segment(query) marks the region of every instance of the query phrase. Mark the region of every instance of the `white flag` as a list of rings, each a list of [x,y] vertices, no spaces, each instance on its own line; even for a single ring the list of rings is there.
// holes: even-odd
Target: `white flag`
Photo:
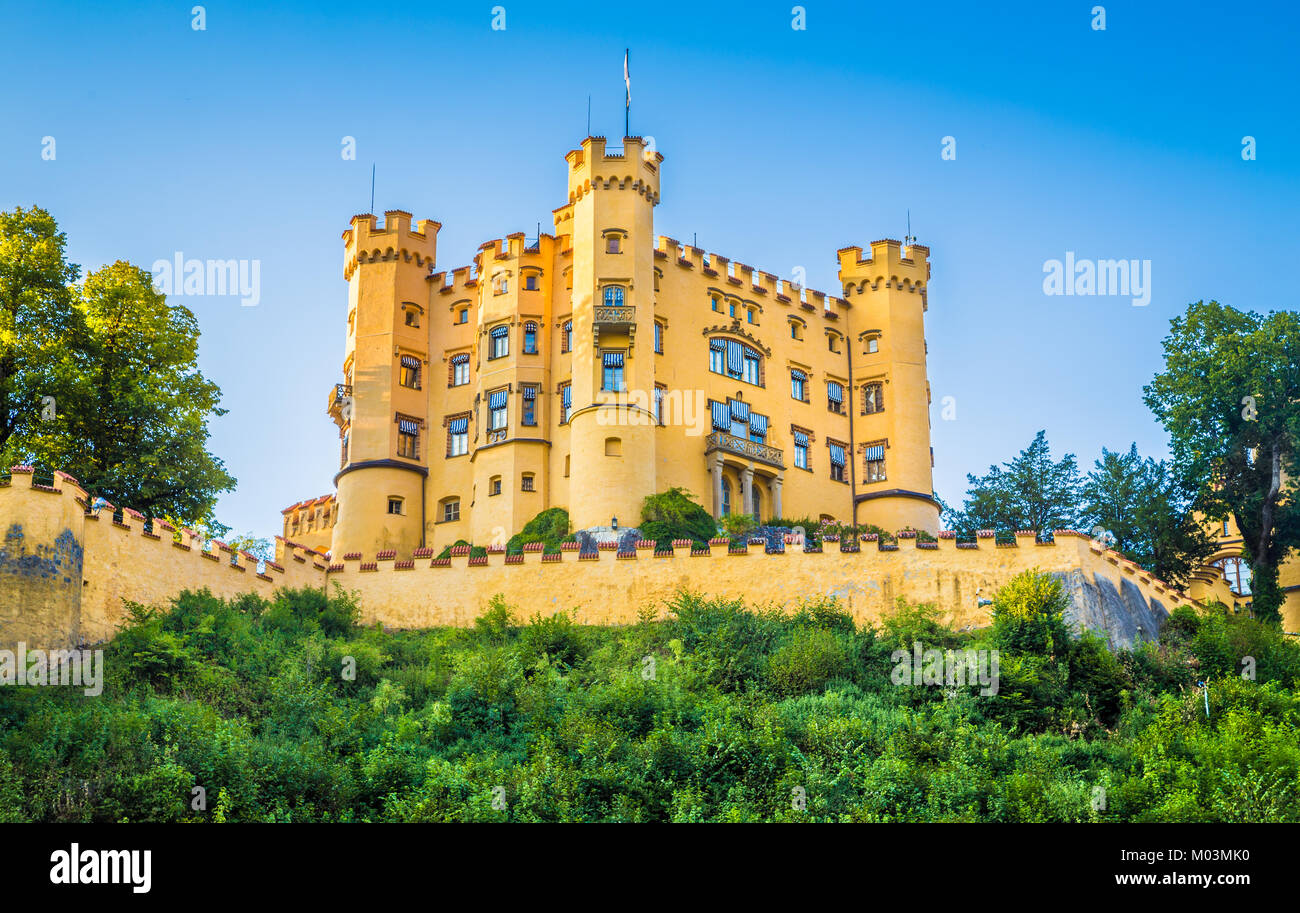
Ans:
[[[630,80],[628,62],[628,49],[625,49],[624,70],[624,75],[626,91],[626,98],[625,107],[630,108]]]

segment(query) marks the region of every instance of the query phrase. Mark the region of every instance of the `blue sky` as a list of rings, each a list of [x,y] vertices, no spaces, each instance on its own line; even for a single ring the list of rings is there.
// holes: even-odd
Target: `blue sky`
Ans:
[[[1300,13],[1285,4],[1106,4],[1106,30],[1092,29],[1092,3],[805,4],[807,30],[792,30],[791,2],[694,5],[558,5],[504,0],[506,30],[492,30],[492,4],[206,3],[206,31],[191,29],[191,3],[0,5],[7,31],[0,110],[0,207],[44,205],[68,232],[70,257],[88,270],[122,257],[145,267],[182,250],[188,258],[261,260],[261,304],[242,308],[235,297],[182,297],[201,321],[201,369],[222,387],[228,415],[213,421],[211,446],[240,481],[220,502],[219,517],[242,532],[278,533],[280,507],[330,490],[339,446],[324,398],[339,376],[346,307],[340,236],[351,215],[369,209],[371,163],[377,164],[375,209],[401,208],[440,221],[439,268],[466,265],[481,243],[513,231],[533,232],[564,199],[564,154],[585,136],[589,93],[593,132],[617,138],[623,129],[622,51],[631,46],[632,133],[653,136],[666,161],[656,230],[783,276],[803,265],[811,287],[835,292],[836,248],[904,234],[909,208],[915,235],[933,250],[928,321],[936,492],[959,504],[967,474],[1011,457],[1044,427],[1055,452],[1073,451],[1087,468],[1103,446],[1164,455],[1166,438],[1141,401],[1141,388],[1157,370],[1169,318],[1200,297],[1258,310],[1294,309],[1300,143],[1295,96]],[[1134,308],[1126,297],[1046,297],[1042,264],[1069,251],[1081,258],[1151,260],[1152,303]],[[1242,161],[1242,137],[1256,137],[1257,160]],[[340,157],[342,137],[356,137],[356,161]],[[956,138],[956,160],[940,158],[943,136]],[[943,397],[955,397],[956,420],[941,419]],[[41,159],[45,136],[56,138],[56,160]]]

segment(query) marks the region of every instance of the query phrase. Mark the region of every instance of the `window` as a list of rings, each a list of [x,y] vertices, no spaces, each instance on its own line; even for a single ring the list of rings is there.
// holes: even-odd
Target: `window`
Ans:
[[[790,319],[791,339],[803,341],[804,337],[805,326],[802,321],[795,319]]]
[[[845,446],[841,443],[833,441],[828,441],[828,447],[830,455],[830,476],[832,480],[843,482],[846,481],[845,474]]]
[[[456,322],[459,324],[464,324],[468,323],[468,308],[461,308],[457,313],[457,318]]]
[[[761,385],[761,357],[758,352],[749,346],[736,340],[715,338],[710,340],[710,349],[709,370],[714,373],[723,374],[756,385]]]
[[[398,457],[410,459],[418,459],[418,447],[419,421],[399,416],[398,423]]]
[[[348,456],[349,432],[344,431],[342,435],[341,454],[341,459],[340,466],[342,467],[347,464]]]
[[[572,405],[571,398],[571,384],[565,383],[560,386],[561,405],[560,424],[568,423]]]
[[[749,439],[750,441],[761,444],[766,443],[766,439],[768,427],[768,419],[766,416],[751,412],[748,425]]]
[[[654,351],[658,354],[663,354],[663,340],[664,328],[663,324],[656,322],[654,325]]]
[[[711,298],[711,309],[716,312],[720,313],[722,312],[721,299],[715,296]]]
[[[460,513],[459,508],[459,498],[451,498],[443,501],[441,514],[443,522],[451,522],[459,520]]]
[[[871,414],[883,411],[883,384],[878,382],[864,384],[862,391],[863,399],[862,414]]]
[[[879,349],[879,336],[870,336],[866,341],[865,353],[870,354],[877,353]]]
[[[404,499],[400,497],[389,496],[387,502],[387,513],[391,515],[404,515]]]
[[[1225,519],[1222,523],[1222,530],[1221,534],[1223,537],[1227,537],[1230,535],[1229,526],[1230,521]]]
[[[508,292],[509,281],[506,275],[504,273],[496,275],[493,279],[493,288],[494,294],[504,294]]]
[[[521,388],[522,393],[521,425],[532,426],[537,425],[536,408],[538,388],[536,385],[525,385]]]
[[[470,358],[468,354],[463,353],[454,356],[450,359],[449,382],[449,387],[461,386],[469,383],[470,365]]]
[[[605,307],[622,307],[624,304],[624,292],[623,288],[615,286],[606,286],[603,292],[603,299]]]
[[[572,331],[572,320],[565,322],[562,328],[562,353],[567,353],[572,351],[572,344],[573,340]]]
[[[865,482],[869,483],[886,481],[885,460],[886,443],[882,441],[869,444],[864,447]]]
[[[663,425],[663,403],[667,390],[665,386],[656,383],[654,390],[653,412],[655,423],[659,425]]]
[[[749,324],[756,324],[756,317],[757,311],[753,307],[746,310],[746,319]]]
[[[464,455],[468,452],[468,416],[460,416],[448,420],[448,433],[447,456],[452,457]]]
[[[489,431],[501,431],[506,429],[508,422],[508,391],[503,389],[491,393],[489,399],[490,418]]]
[[[807,391],[807,374],[801,370],[795,369],[791,369],[791,395],[793,399],[802,402],[808,402]]]
[[[509,353],[509,328],[503,324],[492,329],[490,333],[489,359],[495,359],[507,356]]]
[[[535,491],[535,477],[533,473],[523,473],[521,477],[521,490],[527,492]]]
[[[796,467],[806,470],[810,469],[808,460],[809,444],[809,436],[807,432],[797,430],[793,430],[793,438],[795,451],[794,462]]]
[[[607,245],[606,252],[612,254],[616,254],[621,253],[621,237],[618,235],[609,235],[606,241]]]
[[[615,437],[605,438],[605,455],[608,457],[620,457],[622,454],[622,443],[620,438]]]
[[[730,317],[734,318],[738,315],[736,314],[737,308],[735,301],[728,303],[729,313]]]
[[[725,477],[722,481],[722,515],[730,515],[731,499],[731,491],[729,482]]]
[[[523,349],[524,354],[537,354],[537,344],[538,325],[534,322],[530,321],[524,324]]]
[[[489,482],[489,496],[493,496],[500,495],[502,490],[502,481],[500,476],[492,476]]]
[[[828,341],[828,348],[831,353],[839,353],[839,335],[831,333],[827,335]]]
[[[1221,559],[1212,564],[1221,570],[1229,585],[1230,590],[1237,596],[1247,596],[1252,595],[1251,584],[1251,568],[1240,556]]]
[[[407,355],[402,355],[400,361],[400,373],[399,382],[401,386],[413,389],[420,390],[420,372],[421,362],[419,358]]]
[[[624,382],[624,353],[620,351],[615,352],[605,351],[603,355],[603,371],[602,390],[610,392],[621,392],[625,391]]]
[[[531,291],[538,290],[538,278],[536,274],[528,274],[524,280],[524,288]]]
[[[419,328],[419,311],[413,306],[408,306],[404,308],[404,320],[407,327]]]
[[[844,393],[842,384],[834,381],[827,381],[827,385],[828,407],[829,411],[840,414],[844,412],[843,403]]]
[[[752,509],[752,513],[753,519],[757,522],[761,522],[761,493],[756,484],[751,487]]]

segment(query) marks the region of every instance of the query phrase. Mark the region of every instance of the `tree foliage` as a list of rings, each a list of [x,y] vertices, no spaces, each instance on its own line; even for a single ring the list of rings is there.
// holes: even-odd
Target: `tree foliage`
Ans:
[[[80,688],[0,687],[0,821],[630,821],[1259,821],[1300,822],[1300,647],[1271,626],[1220,610],[1176,609],[1157,641],[1115,653],[1097,638],[1064,629],[1059,583],[1030,572],[996,594],[994,628],[956,632],[933,606],[901,604],[874,627],[860,625],[833,599],[813,599],[788,614],[682,592],[668,604],[668,618],[617,627],[578,626],[565,612],[523,621],[498,597],[471,627],[392,632],[358,626],[358,604],[343,592],[281,591],[272,599],[184,593],[163,610],[137,608],[106,649],[104,693],[88,698]],[[894,649],[999,650],[1000,687],[984,697],[974,688],[893,683]],[[192,806],[193,786],[206,787],[208,807]],[[1197,681],[1209,681],[1209,717]]]
[[[679,487],[672,487],[663,492],[645,497],[642,505],[640,528],[645,538],[655,540],[659,548],[669,548],[674,539],[690,539],[698,547],[702,547],[717,534],[717,525],[713,518],[694,498],[691,493]]]
[[[1066,453],[1059,461],[1053,461],[1044,430],[1040,430],[1030,445],[1015,458],[1001,466],[990,466],[987,474],[982,477],[967,474],[969,489],[961,513],[949,515],[954,521],[954,528],[969,535],[982,528],[1003,531],[1031,529],[1049,533],[1054,529],[1073,528],[1078,520],[1081,481],[1074,455]]]
[[[0,213],[0,460],[30,462],[47,471],[60,469],[74,475],[89,492],[154,517],[170,517],[187,526],[205,522],[212,527],[216,497],[236,484],[221,461],[207,451],[209,417],[223,415],[218,387],[197,370],[198,326],[194,315],[184,307],[169,304],[154,288],[149,272],[120,261],[88,274],[80,285],[69,285],[79,273],[64,255],[65,237],[44,209]],[[45,396],[53,397],[52,412],[41,415]]]
[[[1212,520],[1232,518],[1242,533],[1244,550],[1252,566],[1253,606],[1258,615],[1276,620],[1283,596],[1278,584],[1278,567],[1300,544],[1300,468],[1297,464],[1297,443],[1300,439],[1300,314],[1292,311],[1272,312],[1267,315],[1241,311],[1214,301],[1198,301],[1171,322],[1171,331],[1164,341],[1165,367],[1144,390],[1145,401],[1170,434],[1174,467],[1186,487],[1196,492],[1195,505]]]

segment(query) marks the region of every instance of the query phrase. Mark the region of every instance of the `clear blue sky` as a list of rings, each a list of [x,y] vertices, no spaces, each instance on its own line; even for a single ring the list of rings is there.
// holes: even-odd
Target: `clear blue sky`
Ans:
[[[618,138],[623,128],[622,52],[631,46],[632,133],[653,136],[666,161],[656,230],[781,275],[802,264],[812,287],[836,292],[836,248],[904,234],[909,208],[915,235],[933,250],[928,321],[936,492],[959,504],[967,474],[1011,457],[1044,427],[1055,452],[1074,452],[1086,468],[1105,446],[1164,455],[1166,438],[1141,401],[1141,388],[1157,369],[1169,318],[1200,297],[1258,310],[1294,309],[1300,143],[1296,101],[1298,13],[1290,4],[1106,3],[1106,31],[1091,29],[1091,3],[805,4],[807,30],[791,29],[791,3],[563,5],[505,0],[506,30],[491,30],[493,3],[206,3],[207,31],[193,31],[187,3],[1,3],[5,33],[0,102],[0,207],[46,206],[68,234],[71,258],[88,270],[122,257],[146,267],[181,250],[188,258],[261,260],[261,305],[246,309],[231,297],[183,298],[202,324],[201,369],[222,387],[228,415],[213,421],[211,446],[240,481],[220,502],[219,517],[242,532],[277,533],[281,506],[331,490],[339,446],[324,398],[341,371],[346,304],[340,233],[369,203],[371,163],[378,163],[376,211],[398,207],[441,222],[439,268],[465,265],[482,242],[544,224],[565,195],[563,154],[585,136],[587,96],[592,95],[592,132]],[[1045,297],[1042,264],[1069,251],[1080,257],[1151,260],[1153,297],[1144,309],[1121,297]],[[1258,160],[1242,161],[1242,136],[1256,137]],[[357,138],[357,161],[340,158],[342,137]],[[956,138],[956,161],[940,159],[942,137]],[[956,397],[957,420],[941,419],[942,397]],[[41,159],[44,136],[56,138],[56,160]]]

